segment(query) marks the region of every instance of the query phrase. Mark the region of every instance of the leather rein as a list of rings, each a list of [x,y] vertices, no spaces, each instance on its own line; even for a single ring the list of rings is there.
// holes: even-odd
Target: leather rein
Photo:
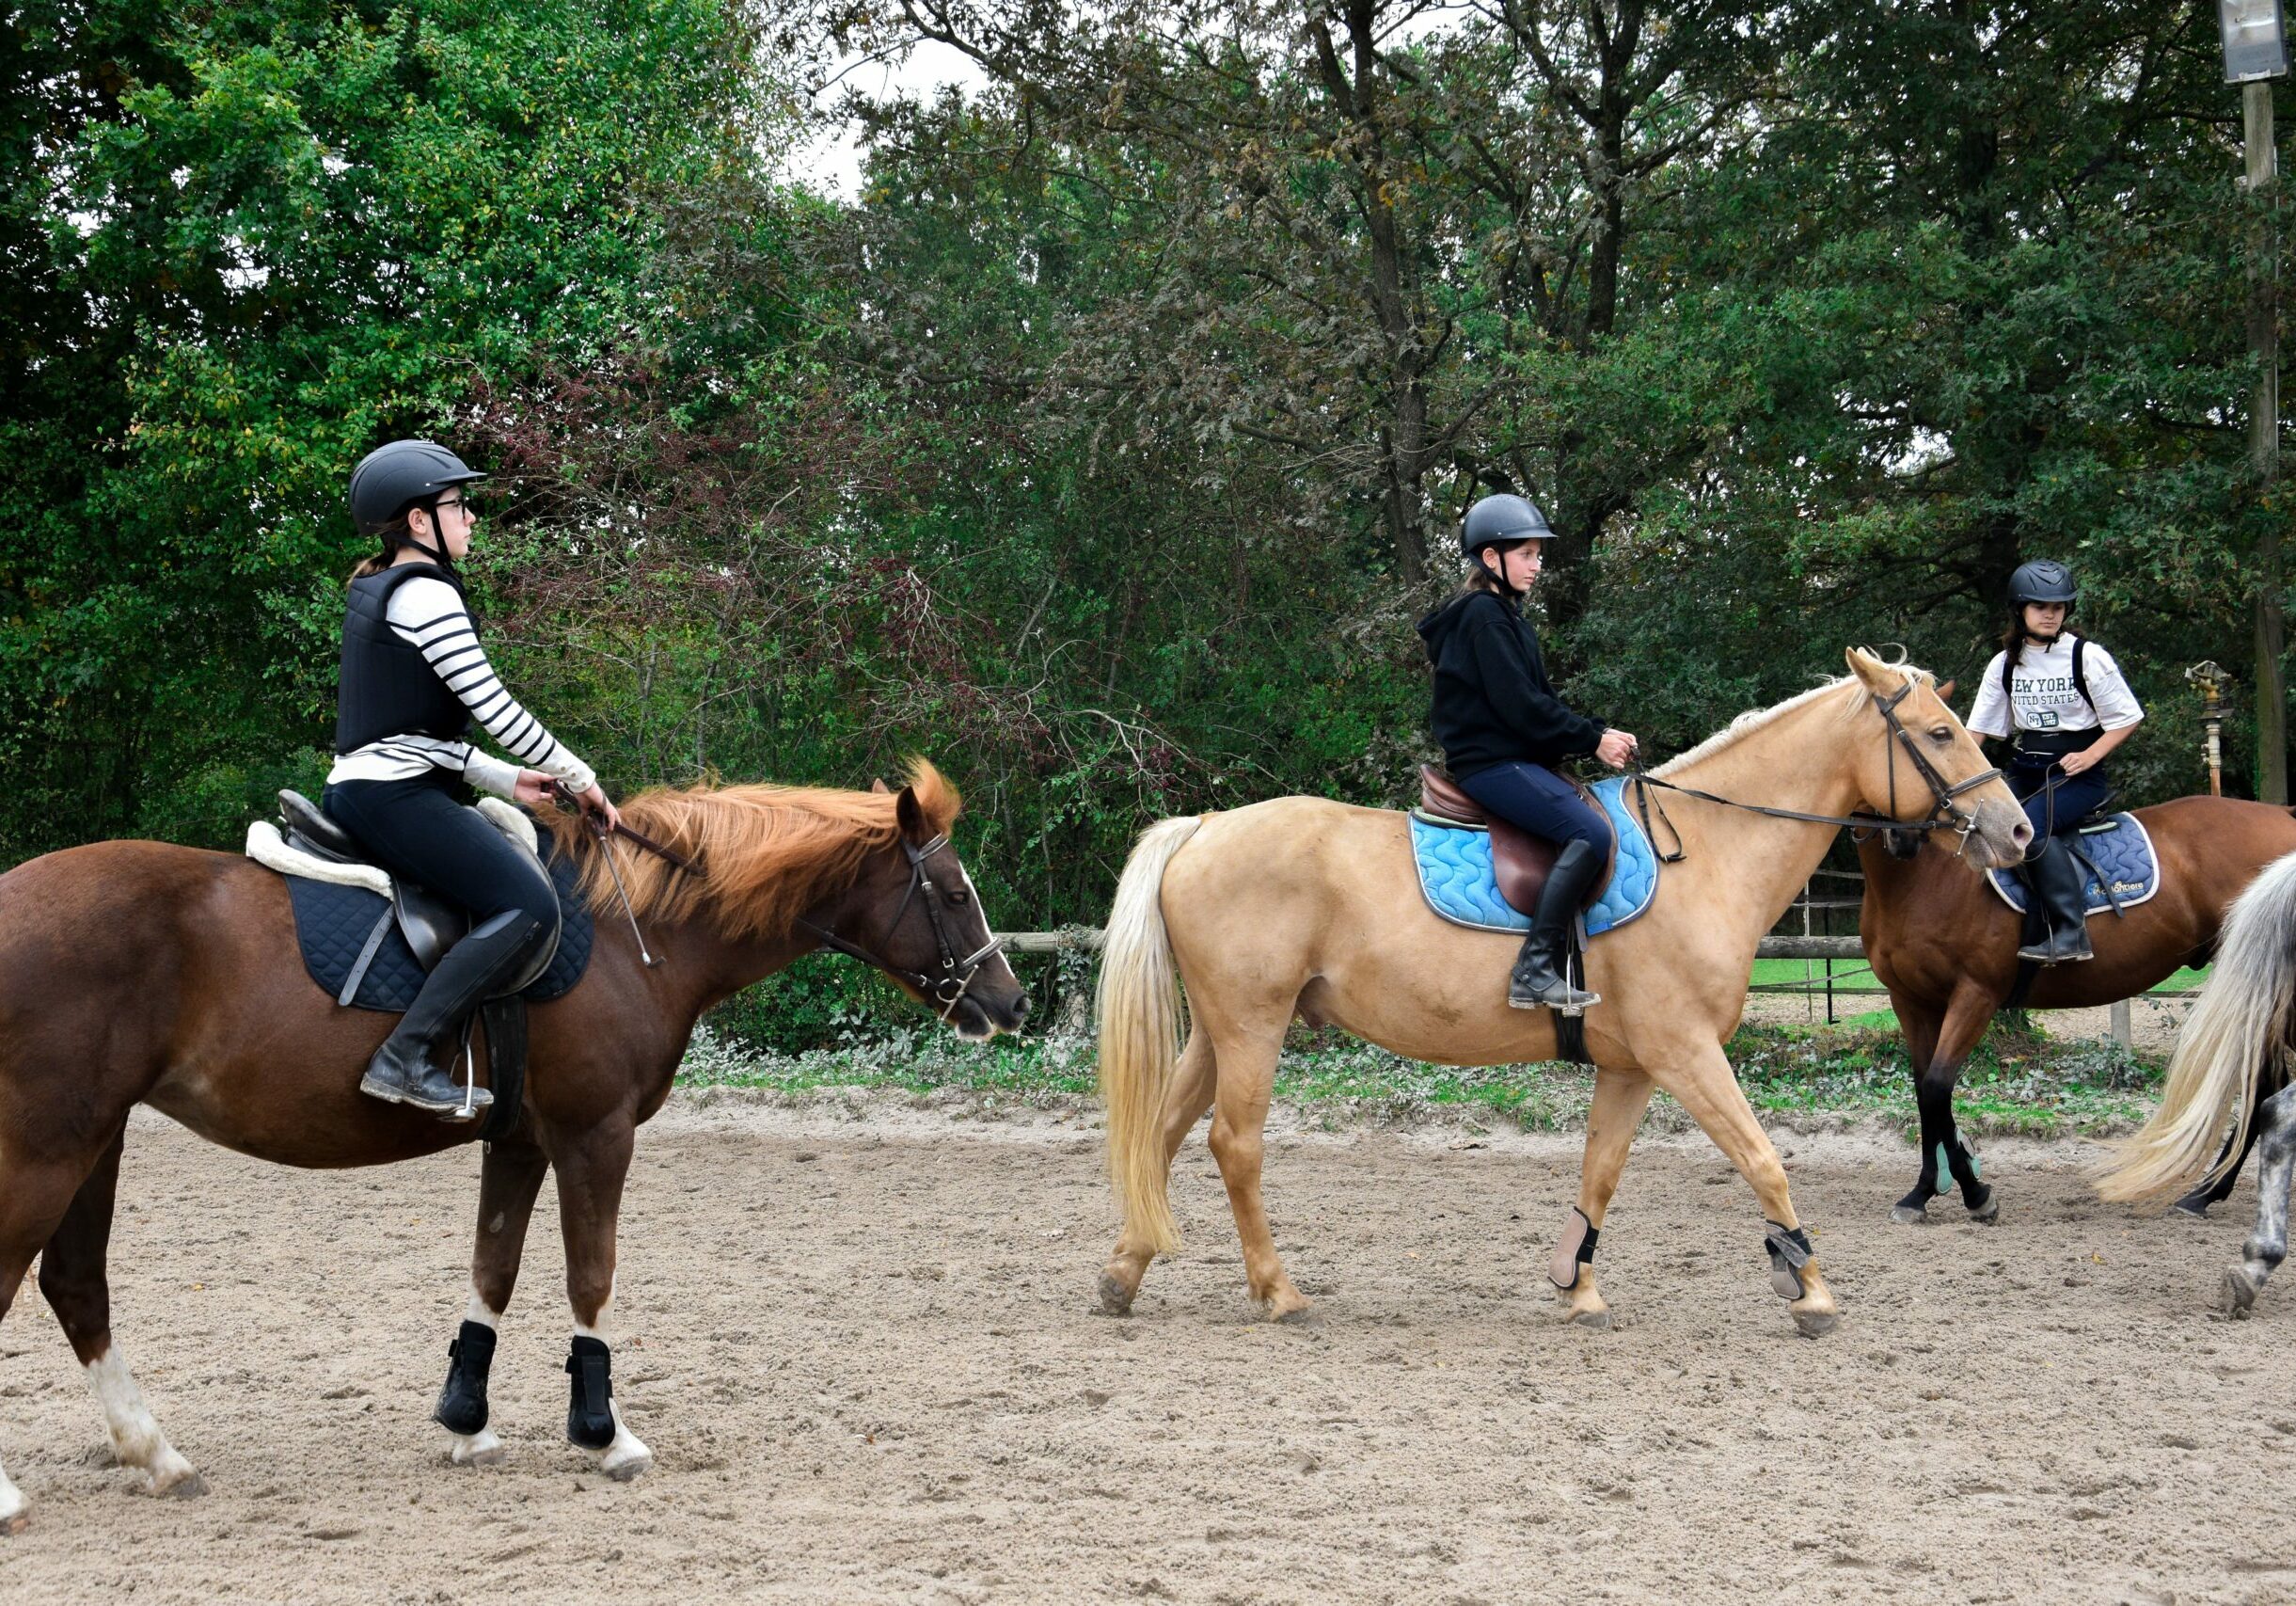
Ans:
[[[1677,863],[1686,855],[1680,835],[1648,794],[1653,787],[1760,816],[1867,831],[1883,828],[1914,832],[1955,831],[1959,838],[1956,856],[1966,854],[1968,841],[1978,826],[1975,816],[1954,800],[2003,775],[2002,769],[1991,768],[1957,784],[1950,783],[1920,749],[1895,711],[1917,685],[1910,677],[1897,692],[1886,698],[1876,692],[1869,695],[1888,726],[1894,743],[1890,761],[1890,813],[1886,818],[1870,814],[1836,817],[1745,803],[1671,782],[1637,769],[1632,774],[1645,833],[1657,848],[1651,819],[1654,806],[1676,843],[1673,851],[1658,854],[1663,863]],[[1897,820],[1896,752],[1901,747],[1933,795],[1930,813],[1918,821]]]
[[[989,942],[969,955],[958,957],[941,907],[940,897],[926,862],[949,843],[946,835],[937,835],[921,846],[902,839],[901,846],[910,864],[910,881],[886,930],[896,930],[910,902],[922,892],[922,903],[937,943],[938,958],[934,972],[921,973],[896,966],[831,930],[800,917],[796,924],[827,946],[884,973],[913,984],[938,1007],[938,1017],[944,1025],[967,994],[976,976],[990,959],[1004,950],[1006,938],[991,934]]]

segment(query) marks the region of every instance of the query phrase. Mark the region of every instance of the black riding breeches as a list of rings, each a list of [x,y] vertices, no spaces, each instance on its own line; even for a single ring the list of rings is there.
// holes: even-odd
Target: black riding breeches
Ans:
[[[468,910],[477,923],[513,910],[549,925],[559,918],[555,888],[531,857],[488,822],[453,800],[451,779],[436,771],[434,778],[346,781],[326,787],[322,804],[325,813],[347,830],[387,871],[411,880]]]

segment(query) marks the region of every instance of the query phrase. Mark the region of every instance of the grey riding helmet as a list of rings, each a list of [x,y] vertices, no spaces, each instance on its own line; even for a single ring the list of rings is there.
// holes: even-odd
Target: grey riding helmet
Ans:
[[[2010,594],[2012,603],[2019,607],[2031,603],[2063,603],[2070,610],[2077,599],[2077,586],[2068,566],[2052,560],[2036,560],[2020,564],[2011,576]]]
[[[361,535],[375,535],[400,518],[412,506],[432,504],[446,489],[484,480],[488,476],[471,469],[451,450],[425,439],[400,439],[382,446],[364,457],[352,472],[347,492],[350,510]]]
[[[1496,494],[1480,499],[1468,510],[1461,526],[1460,546],[1462,556],[1473,564],[1483,548],[1494,546],[1508,548],[1527,540],[1551,539],[1554,533],[1539,509],[1526,498],[1511,494]]]

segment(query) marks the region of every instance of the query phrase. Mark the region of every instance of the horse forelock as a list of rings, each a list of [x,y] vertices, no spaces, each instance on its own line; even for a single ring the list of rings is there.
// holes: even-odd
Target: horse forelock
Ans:
[[[1665,777],[1710,757],[1789,714],[1808,707],[1849,686],[1862,684],[1855,674],[1826,679],[1803,692],[1770,707],[1748,710],[1737,715],[1731,723],[1698,745],[1656,768],[1652,773]],[[1936,686],[1933,673],[1900,660],[1882,660],[1886,668],[1903,673],[1908,685]],[[1857,699],[1845,699],[1843,713],[1848,717],[1863,710]]]
[[[697,865],[699,874],[690,874],[624,840],[613,849],[632,910],[641,919],[677,922],[705,917],[728,938],[755,938],[785,933],[805,911],[855,883],[872,855],[889,850],[899,837],[898,793],[752,784],[649,788],[619,805],[625,825]],[[613,875],[597,838],[578,816],[552,813],[542,821],[578,864],[579,890],[594,912],[618,902]],[[958,791],[927,760],[910,761],[907,779],[929,835],[946,835],[962,808]]]

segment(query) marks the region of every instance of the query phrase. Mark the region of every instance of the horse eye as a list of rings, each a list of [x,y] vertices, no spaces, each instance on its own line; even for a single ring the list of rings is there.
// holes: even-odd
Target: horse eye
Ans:
[[[962,906],[970,902],[970,892],[961,886],[952,890],[948,895],[950,903],[957,906]]]
[[[1951,738],[1950,727],[1940,726],[1933,727],[1928,733],[1930,739],[1940,744],[1950,743]]]

